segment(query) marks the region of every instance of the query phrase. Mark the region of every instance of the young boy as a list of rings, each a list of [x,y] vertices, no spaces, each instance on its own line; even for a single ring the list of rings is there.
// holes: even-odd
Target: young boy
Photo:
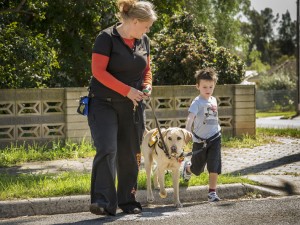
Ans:
[[[203,172],[206,164],[207,164],[207,169],[209,173],[209,185],[208,202],[215,202],[220,200],[216,192],[218,174],[222,173],[221,172],[221,128],[218,122],[218,117],[217,102],[216,98],[212,96],[217,80],[217,75],[213,68],[207,68],[196,72],[195,76],[196,80],[196,87],[200,93],[193,101],[189,109],[189,114],[186,123],[186,129],[193,133],[193,144],[191,161],[185,161],[182,173],[183,179],[188,182],[192,174],[198,175]]]

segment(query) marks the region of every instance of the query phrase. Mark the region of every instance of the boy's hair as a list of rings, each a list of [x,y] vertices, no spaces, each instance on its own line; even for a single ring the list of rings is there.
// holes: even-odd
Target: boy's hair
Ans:
[[[208,67],[209,68],[206,68],[196,71],[195,76],[197,85],[200,81],[201,80],[213,80],[216,85],[218,79],[216,71],[212,68]]]

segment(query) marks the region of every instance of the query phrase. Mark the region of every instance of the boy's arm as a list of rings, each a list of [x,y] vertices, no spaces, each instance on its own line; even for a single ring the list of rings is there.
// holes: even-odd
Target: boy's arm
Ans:
[[[186,121],[186,130],[189,130],[187,131],[192,132],[192,127],[195,117],[196,116],[192,113],[189,113],[189,114]]]

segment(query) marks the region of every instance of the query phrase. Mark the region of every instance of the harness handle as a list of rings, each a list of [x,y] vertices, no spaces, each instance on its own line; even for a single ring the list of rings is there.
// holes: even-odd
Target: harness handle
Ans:
[[[167,157],[170,159],[172,157],[169,155],[169,151],[168,153],[167,148],[162,135],[159,125],[154,109],[152,102],[152,99],[149,97],[150,102],[152,111],[153,112],[153,116],[154,116],[157,128],[161,139],[162,145],[163,150]]]

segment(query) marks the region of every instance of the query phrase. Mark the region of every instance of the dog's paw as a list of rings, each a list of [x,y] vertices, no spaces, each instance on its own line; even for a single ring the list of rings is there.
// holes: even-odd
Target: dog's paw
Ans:
[[[178,203],[175,203],[175,207],[178,208],[182,208],[183,206],[184,205],[180,202],[176,202]]]
[[[154,184],[154,189],[156,190],[160,190],[160,186],[159,185],[155,186]]]
[[[154,200],[154,196],[149,196],[151,197],[147,197],[147,202],[152,203],[153,203],[155,199]]]
[[[160,191],[159,194],[161,198],[166,198],[167,197],[167,193],[164,189],[163,191]]]

